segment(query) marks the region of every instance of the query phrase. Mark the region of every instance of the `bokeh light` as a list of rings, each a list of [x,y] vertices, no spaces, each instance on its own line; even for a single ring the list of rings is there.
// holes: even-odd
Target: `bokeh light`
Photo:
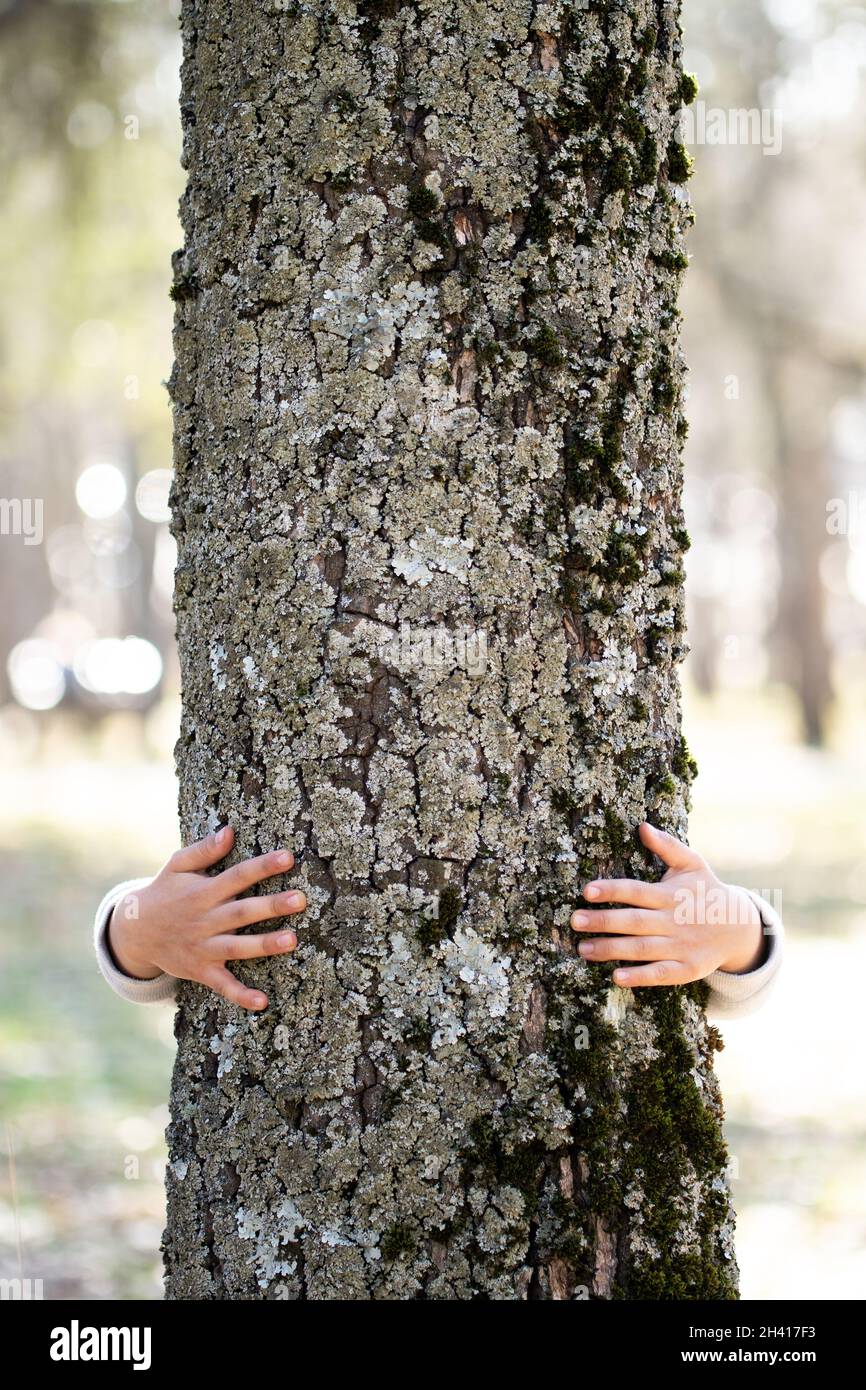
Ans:
[[[75,488],[75,495],[78,506],[88,517],[95,519],[103,519],[111,516],[121,508],[126,500],[127,488],[125,477],[119,468],[113,463],[99,461],[87,466],[78,477]]]
[[[7,663],[7,670],[13,694],[20,705],[30,710],[49,710],[59,704],[63,697],[66,685],[64,670],[53,643],[38,639],[28,639],[16,645],[10,652]]]
[[[162,676],[163,664],[159,651],[150,641],[134,636],[123,638],[103,638],[84,643],[76,654],[73,667],[76,680],[85,690],[98,695],[143,695],[154,689]]]
[[[169,495],[173,474],[170,469],[156,469],[148,471],[139,481],[135,493],[135,502],[139,514],[147,520],[156,523],[167,523],[170,518]]]
[[[866,550],[859,548],[852,548],[849,553],[846,570],[848,583],[851,594],[861,605],[866,605]]]

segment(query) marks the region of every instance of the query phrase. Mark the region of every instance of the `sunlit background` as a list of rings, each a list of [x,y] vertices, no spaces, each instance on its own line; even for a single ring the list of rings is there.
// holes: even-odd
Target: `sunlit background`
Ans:
[[[94,905],[113,880],[154,870],[177,843],[172,752],[179,709],[171,610],[173,546],[166,524],[170,465],[170,252],[181,242],[175,209],[180,191],[176,6],[164,1],[0,0],[2,224],[0,228],[0,578],[0,862],[3,870],[0,1021],[0,1276],[43,1278],[46,1298],[159,1298],[165,1110],[173,1051],[171,1009],[140,1009],[115,999],[96,971],[89,936]],[[789,939],[787,966],[771,1004],[751,1018],[726,1023],[719,1067],[727,1100],[745,1298],[862,1298],[866,1292],[866,1086],[858,993],[866,973],[866,751],[862,720],[866,675],[866,8],[823,0],[686,0],[687,64],[701,83],[692,139],[696,217],[683,307],[690,376],[687,511],[691,655],[686,668],[686,734],[702,768],[694,790],[692,839],[722,876],[781,897]]]

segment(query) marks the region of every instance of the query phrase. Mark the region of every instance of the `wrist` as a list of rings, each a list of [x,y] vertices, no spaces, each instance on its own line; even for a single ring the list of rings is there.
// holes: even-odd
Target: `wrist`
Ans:
[[[751,896],[740,889],[731,889],[729,900],[732,914],[732,936],[726,956],[718,968],[726,973],[737,974],[746,974],[757,968],[762,962],[765,952],[764,928],[762,918]]]
[[[161,969],[141,956],[134,948],[134,933],[138,919],[137,915],[133,918],[125,917],[125,910],[130,902],[130,898],[123,898],[116,903],[112,911],[106,933],[106,944],[110,955],[117,968],[124,974],[136,979],[153,979],[163,973]]]

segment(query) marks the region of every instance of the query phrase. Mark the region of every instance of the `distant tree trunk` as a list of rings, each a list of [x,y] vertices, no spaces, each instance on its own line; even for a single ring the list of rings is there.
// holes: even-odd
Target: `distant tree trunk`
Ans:
[[[777,437],[779,517],[777,528],[781,570],[779,606],[774,633],[782,674],[791,685],[798,701],[805,740],[814,747],[823,745],[833,692],[830,677],[830,646],[825,628],[824,591],[820,570],[822,555],[828,543],[826,501],[830,493],[827,428],[832,394],[820,363],[789,353],[780,366],[778,349],[768,363],[767,376],[771,378],[767,398]],[[816,398],[828,404],[816,410]]]
[[[652,872],[634,832],[645,815],[682,834],[691,765],[680,732],[676,663],[682,655],[681,375],[676,298],[687,221],[687,158],[676,137],[683,86],[677,3],[480,5],[184,0],[185,249],[176,256],[176,602],[184,704],[177,759],[184,836],[231,821],[240,857],[287,843],[309,903],[295,956],[238,967],[272,998],[265,1016],[244,1013],[194,984],[181,985],[169,1135],[167,1293],[171,1299],[725,1299],[737,1296],[731,1209],[703,986],[629,994],[580,959],[567,922],[587,875]]]

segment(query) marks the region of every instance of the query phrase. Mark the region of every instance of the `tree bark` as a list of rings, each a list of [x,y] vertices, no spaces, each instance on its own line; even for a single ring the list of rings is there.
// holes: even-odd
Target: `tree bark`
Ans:
[[[683,834],[691,763],[681,737],[676,663],[682,655],[681,382],[676,299],[688,213],[686,156],[676,137],[683,87],[678,3],[507,3],[183,0],[184,250],[175,257],[176,606],[184,711],[177,756],[184,838],[230,821],[239,858],[286,844],[299,859],[290,881],[309,896],[295,955],[236,967],[271,996],[266,1014],[248,1015],[193,983],[180,984],[168,1175],[167,1296],[174,1299],[724,1299],[737,1293],[720,1105],[702,985],[629,993],[580,958],[567,922],[588,875],[657,874],[634,834],[643,817]]]

